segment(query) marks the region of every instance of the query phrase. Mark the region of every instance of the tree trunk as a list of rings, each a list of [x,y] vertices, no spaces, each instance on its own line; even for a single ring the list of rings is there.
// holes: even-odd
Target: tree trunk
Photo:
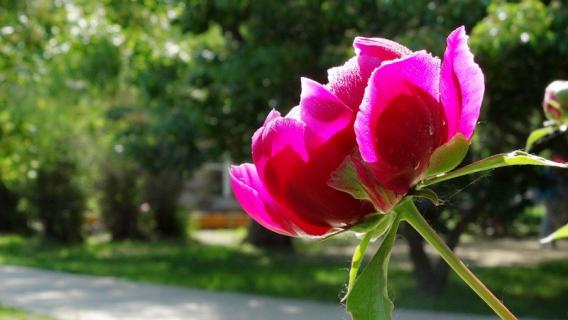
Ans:
[[[409,253],[414,271],[417,291],[425,294],[438,295],[444,291],[447,285],[450,268],[442,258],[434,257],[429,257],[426,251],[426,245],[424,240],[421,235],[410,226],[407,223],[402,230],[403,235],[406,239],[409,247]],[[459,243],[460,238],[469,223],[475,219],[479,213],[479,208],[475,205],[473,209],[463,210],[461,218],[454,228],[448,231],[445,238],[446,243],[450,249],[454,250]],[[417,206],[427,220],[431,220],[438,216],[434,206],[426,200],[417,202]]]
[[[406,239],[409,246],[409,253],[411,261],[413,265],[417,291],[425,294],[434,295],[438,295],[442,293],[447,284],[449,269],[443,260],[439,259],[433,259],[429,257],[425,250],[425,244],[423,239],[420,234],[413,229],[410,225],[406,224],[402,230],[403,234]]]
[[[133,239],[138,240],[143,238],[143,234],[140,228],[140,178],[141,170],[134,166],[120,159],[113,160],[109,160],[104,172],[103,178],[100,183],[102,191],[101,205],[103,221],[111,233],[113,241],[131,240]]]
[[[153,214],[155,225],[155,231],[158,237],[162,238],[182,240],[186,237],[186,220],[180,213],[178,209],[178,200],[183,184],[182,176],[177,172],[163,172],[149,177],[146,186],[146,198]]]
[[[252,244],[257,247],[263,248],[267,248],[292,249],[292,238],[275,233],[263,227],[257,223],[252,220],[248,228],[248,232],[246,240],[247,242]]]
[[[19,233],[25,233],[29,230],[28,223],[26,216],[17,210],[18,200],[18,195],[6,187],[3,182],[0,181],[0,232]]]

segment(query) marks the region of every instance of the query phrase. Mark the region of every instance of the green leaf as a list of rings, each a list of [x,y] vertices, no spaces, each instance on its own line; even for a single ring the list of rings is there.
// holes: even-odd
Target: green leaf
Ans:
[[[425,177],[436,175],[450,171],[457,167],[464,159],[469,149],[469,142],[462,134],[457,133],[450,141],[436,149],[430,158],[429,166],[425,173]]]
[[[356,280],[352,288],[348,293],[346,302],[347,310],[351,313],[353,320],[391,320],[394,305],[388,296],[387,281],[388,266],[392,249],[400,221],[400,214],[394,210],[388,215],[393,215],[393,223],[384,238],[377,252]]]
[[[418,186],[417,189],[420,189],[430,185],[462,176],[503,167],[519,165],[529,165],[546,166],[562,168],[568,168],[568,164],[556,162],[518,150],[512,152],[495,155],[478,161],[450,172],[436,176],[424,179]]]
[[[555,240],[561,239],[564,238],[568,238],[568,224],[567,224],[556,231],[550,235],[540,240],[541,243],[543,244],[551,242]]]
[[[535,142],[551,134],[555,131],[557,130],[557,128],[550,126],[549,126],[532,131],[527,140],[526,144],[525,149],[527,152],[531,149]]]

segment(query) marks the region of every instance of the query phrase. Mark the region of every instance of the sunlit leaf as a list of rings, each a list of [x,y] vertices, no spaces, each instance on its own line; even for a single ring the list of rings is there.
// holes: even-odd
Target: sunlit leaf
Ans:
[[[526,144],[525,149],[527,152],[531,149],[535,142],[553,133],[556,129],[557,128],[551,127],[545,127],[532,131],[527,140]]]
[[[374,256],[357,279],[353,287],[347,295],[347,310],[351,313],[353,320],[390,320],[394,306],[388,295],[387,284],[388,263],[400,221],[400,215],[395,210],[390,214],[394,215],[394,220],[378,250]]]
[[[541,243],[543,244],[551,242],[555,240],[561,239],[564,238],[568,238],[568,224],[567,224],[556,231],[550,235],[540,240]]]
[[[562,168],[568,168],[568,164],[556,162],[522,151],[517,150],[509,153],[498,154],[478,161],[453,171],[425,179],[419,184],[418,189],[440,182],[475,173],[490,170],[497,168],[510,166],[523,165],[527,165],[546,166]]]

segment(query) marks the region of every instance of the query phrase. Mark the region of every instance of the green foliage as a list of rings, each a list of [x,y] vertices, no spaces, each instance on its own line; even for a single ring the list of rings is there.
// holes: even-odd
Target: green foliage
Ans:
[[[196,145],[199,123],[198,113],[191,105],[191,87],[187,87],[191,55],[190,44],[192,40],[182,36],[176,21],[182,7],[178,2],[152,2],[78,1],[64,0],[53,3],[45,2],[7,2],[0,12],[0,129],[0,180],[19,210],[2,210],[2,218],[13,220],[11,224],[40,214],[39,192],[48,192],[42,185],[52,185],[54,179],[78,191],[69,193],[70,203],[74,194],[85,203],[84,210],[99,212],[95,199],[99,198],[99,176],[108,176],[114,173],[106,173],[108,149],[120,154],[140,169],[142,177],[160,174],[163,170],[179,172],[185,178],[203,159]],[[72,162],[72,173],[67,172],[62,163]],[[74,176],[63,179],[58,178],[69,174]]]
[[[51,318],[29,313],[15,308],[9,307],[4,306],[0,305],[0,320],[50,320]]]

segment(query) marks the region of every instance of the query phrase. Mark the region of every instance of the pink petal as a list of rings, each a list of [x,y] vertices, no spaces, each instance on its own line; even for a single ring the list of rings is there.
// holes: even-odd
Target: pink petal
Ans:
[[[237,199],[245,211],[250,217],[263,226],[268,229],[281,234],[292,236],[308,235],[313,236],[320,236],[325,234],[331,230],[330,226],[313,225],[291,213],[284,207],[278,204],[266,189],[259,177],[254,164],[246,163],[239,166],[232,166],[230,170],[232,188]]]
[[[265,126],[272,122],[272,121],[276,119],[281,118],[281,113],[274,109],[272,109],[267,116],[263,124],[263,126]]]
[[[438,89],[439,81],[439,73],[440,61],[423,51],[411,55],[391,62],[387,62],[375,71],[371,77],[365,93],[365,96],[355,122],[355,133],[362,157],[367,162],[376,162],[379,160],[372,132],[373,126],[385,108],[390,105],[391,101],[395,98],[401,95],[414,95],[413,86],[429,94],[434,100],[438,100],[439,93]]]
[[[358,110],[358,109],[363,97],[367,81],[373,70],[379,66],[384,61],[380,59],[368,56],[356,56],[347,61],[343,66],[335,67],[328,70],[328,83],[326,86],[329,90],[332,93],[342,100],[343,102],[353,110]]]
[[[354,112],[348,107],[338,98],[330,92],[322,85],[312,80],[306,78],[302,78],[302,89],[300,107],[301,119],[312,131],[325,140],[329,139],[340,131],[351,125],[354,120]]]
[[[442,66],[440,87],[442,104],[443,104],[448,122],[448,133],[447,140],[451,139],[457,132],[461,132],[466,138],[470,139],[474,131],[479,115],[484,92],[484,77],[480,68],[474,61],[474,57],[467,44],[468,37],[465,32],[465,28],[462,26],[451,33],[447,39],[447,45]]]
[[[266,228],[273,231],[284,235],[295,236],[296,233],[292,225],[287,219],[283,209],[275,202],[265,189],[259,178],[255,166],[249,163],[246,163],[239,166],[232,166],[230,169],[231,182],[234,194],[238,201],[251,218]]]
[[[413,52],[401,44],[387,39],[379,38],[356,37],[353,44],[355,51],[357,55],[366,55],[378,58],[384,61],[397,59],[403,56],[408,55]]]
[[[295,106],[286,114],[285,118],[289,118],[294,119],[298,121],[302,121],[301,119],[300,108],[299,106]]]
[[[314,234],[314,226],[322,230],[328,230],[332,227],[344,227],[358,221],[373,210],[368,202],[356,200],[349,195],[329,187],[327,183],[332,173],[355,147],[354,133],[350,124],[324,139],[309,126],[326,120],[326,115],[310,110],[305,113],[306,123],[290,118],[276,118],[256,132],[253,141],[253,158],[259,177],[267,191],[280,206],[286,209],[287,217],[302,230],[310,230],[309,234]],[[322,87],[315,86],[310,89],[321,93]],[[315,110],[315,106],[309,106]],[[311,226],[306,227],[302,223]]]
[[[328,81],[327,88],[353,110],[358,110],[362,100],[368,80],[372,72],[384,62],[390,60],[397,59],[412,53],[409,49],[395,42],[386,39],[357,37],[354,41],[353,45],[357,56],[350,59],[342,66],[332,68],[328,70]]]
[[[253,137],[253,158],[255,165],[260,166],[264,158],[268,158],[277,154],[286,149],[294,153],[305,162],[309,161],[309,156],[307,147],[308,139],[305,124],[290,118],[279,118],[274,120],[258,130]],[[316,138],[312,133],[309,136],[310,143],[315,144]]]
[[[427,167],[430,156],[434,149],[440,145],[446,136],[443,113],[438,100],[439,72],[440,64],[439,60],[422,51],[392,62],[386,62],[374,72],[370,79],[362,104],[355,123],[355,132],[362,159],[373,167],[377,180],[384,186],[400,194],[405,193]]]

